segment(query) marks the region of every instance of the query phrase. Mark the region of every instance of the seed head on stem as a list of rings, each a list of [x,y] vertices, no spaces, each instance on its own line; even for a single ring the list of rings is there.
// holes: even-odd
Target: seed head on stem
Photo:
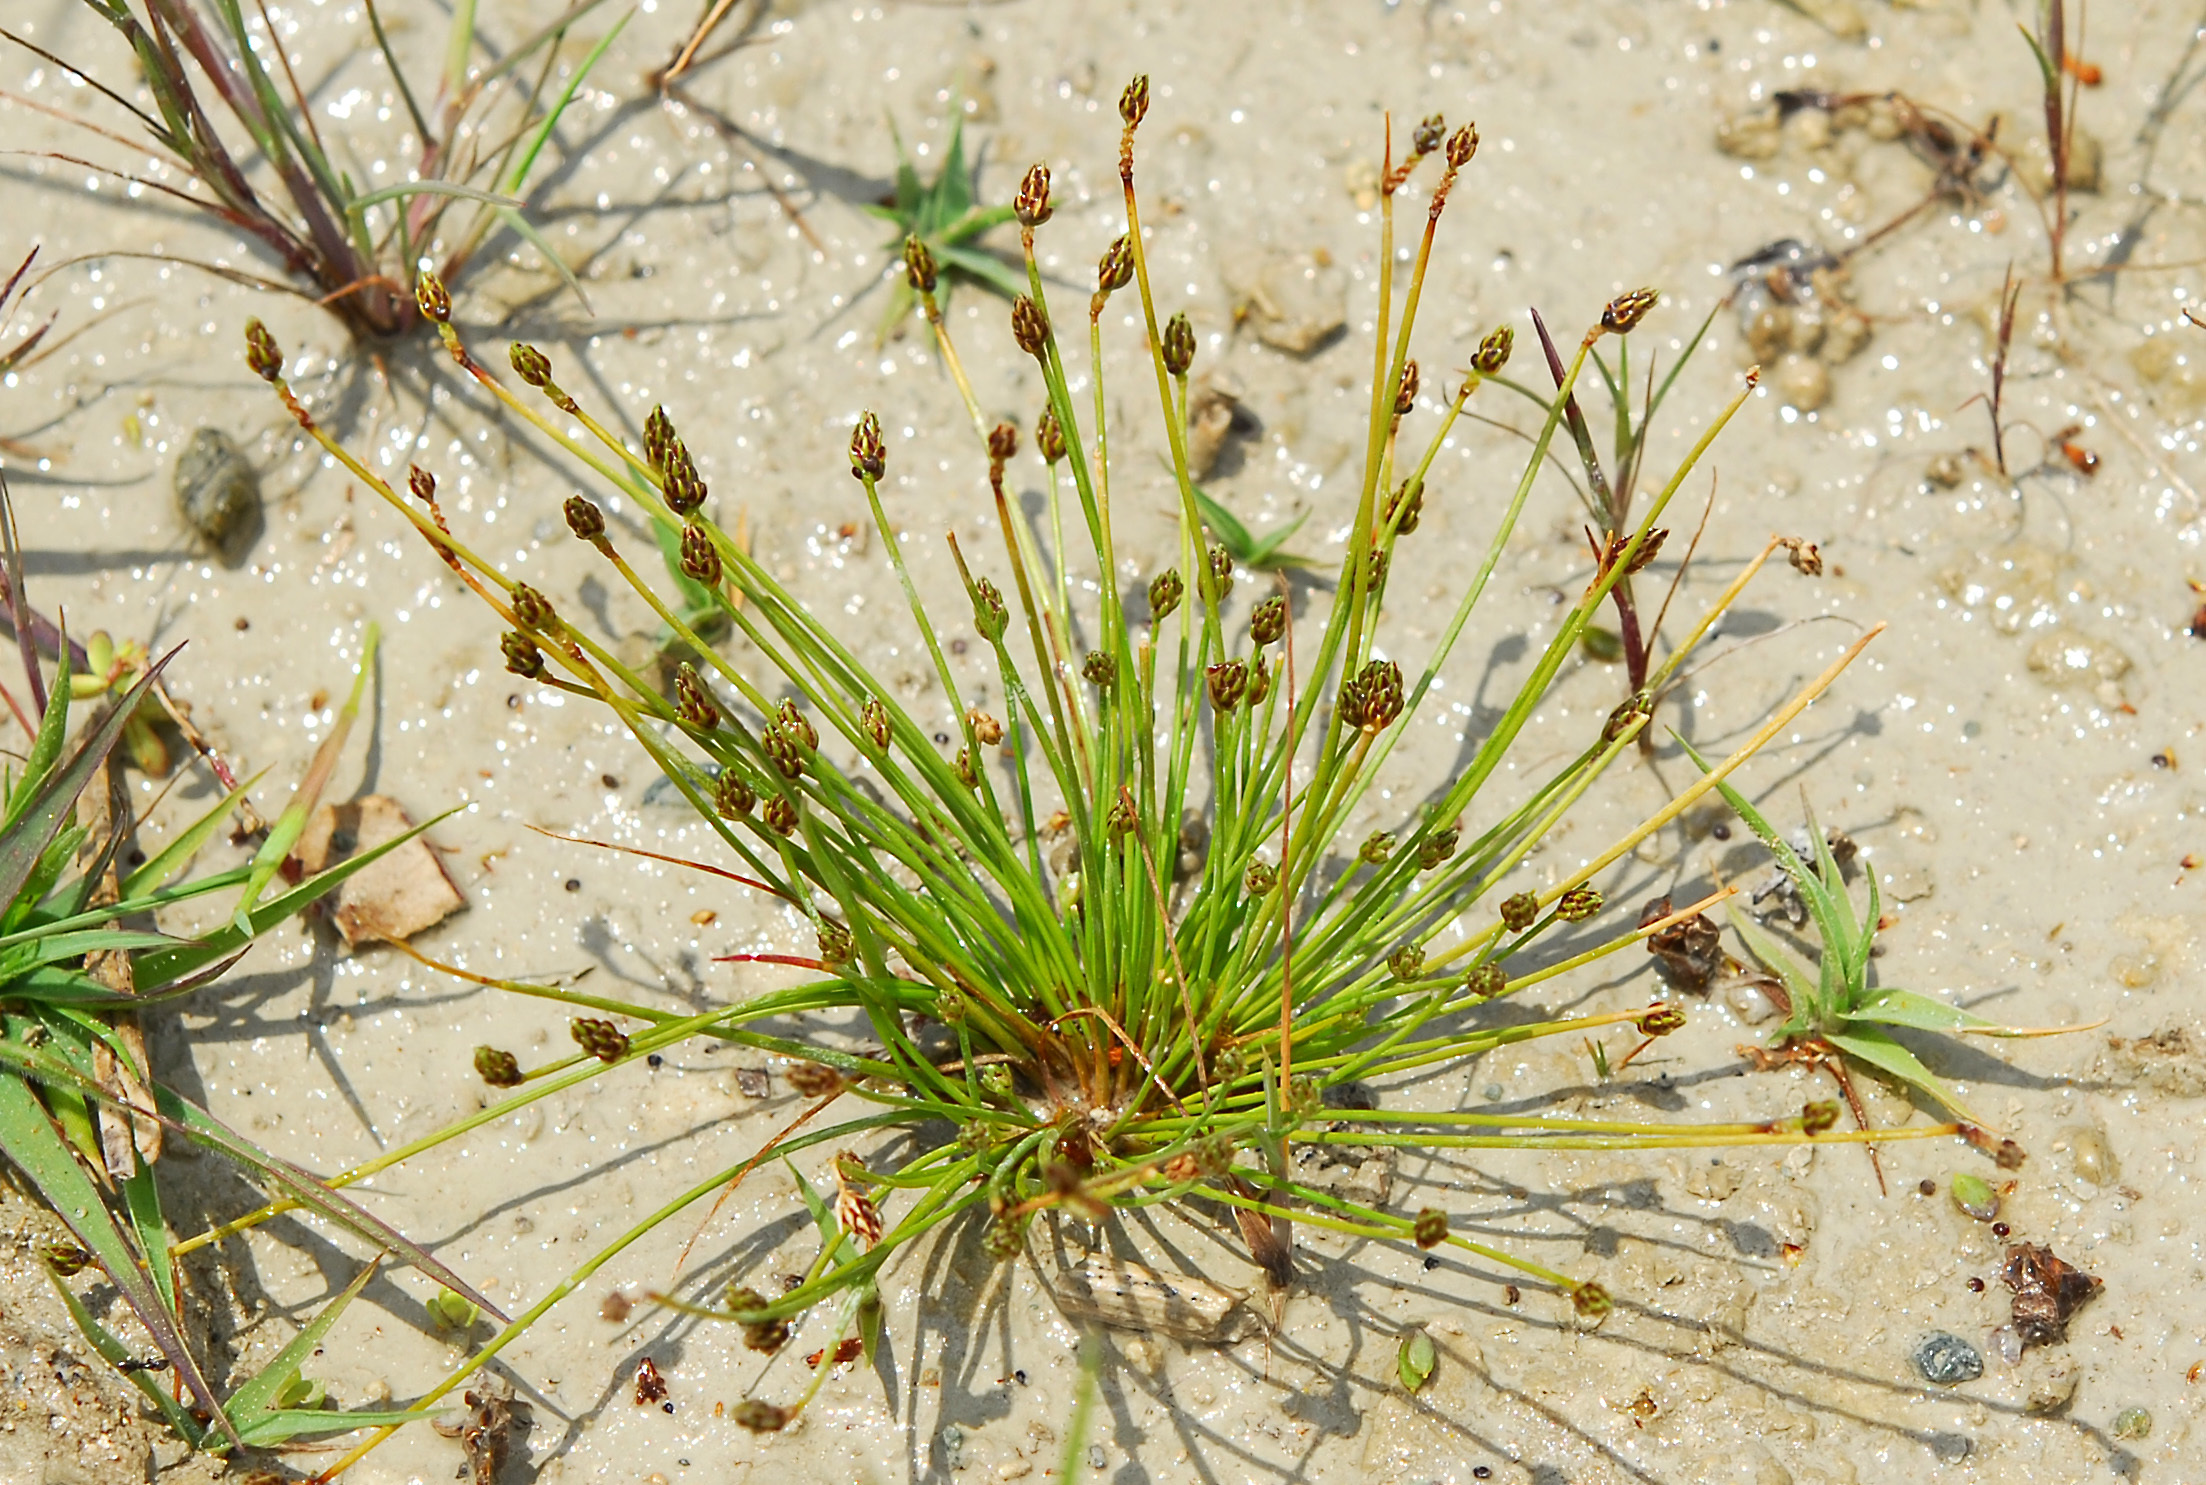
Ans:
[[[1038,162],[1028,168],[1015,199],[1014,213],[1021,226],[1029,231],[1048,221],[1052,214],[1050,195],[1050,173],[1045,163]]]
[[[785,699],[777,710],[775,716],[778,724],[809,753],[817,748],[818,736],[813,724],[803,714],[793,699]]]
[[[852,434],[849,453],[853,477],[878,482],[885,475],[885,444],[879,418],[868,410],[861,417]]]
[[[551,364],[548,357],[536,347],[516,341],[509,348],[509,361],[515,373],[525,384],[538,389],[544,388],[551,379]]]
[[[693,667],[684,662],[676,673],[676,712],[679,720],[694,731],[709,733],[717,727],[720,720],[720,712],[708,689]]]
[[[539,679],[545,672],[544,658],[539,648],[527,637],[517,632],[508,631],[501,638],[501,648],[506,670],[525,679]]]
[[[728,769],[715,781],[712,798],[714,811],[724,819],[734,820],[748,816],[757,803],[756,791],[734,769]]]
[[[585,496],[578,494],[569,498],[563,505],[563,513],[571,532],[579,539],[594,543],[603,539],[606,528],[602,510]]]
[[[438,274],[432,269],[423,269],[417,278],[416,291],[417,308],[424,318],[438,325],[448,324],[451,316],[451,302],[449,293]]]
[[[1230,551],[1220,543],[1209,547],[1202,582],[1203,597],[1212,604],[1223,604],[1230,595],[1234,584],[1234,564]]]
[[[1484,376],[1498,375],[1506,366],[1513,350],[1513,329],[1504,324],[1488,333],[1480,342],[1472,361],[1474,369]]]
[[[1148,74],[1141,74],[1134,77],[1126,86],[1119,101],[1119,111],[1125,128],[1131,130],[1139,127],[1145,116],[1149,105],[1150,83]]]
[[[983,639],[992,643],[1001,638],[1008,624],[1008,611],[1000,592],[989,578],[979,578],[972,587],[975,629]]]
[[[663,405],[654,405],[644,424],[643,435],[647,462],[656,470],[664,470],[670,448],[677,440],[675,429]]]
[[[511,592],[510,601],[515,617],[526,629],[540,633],[552,633],[557,623],[556,611],[550,601],[534,588],[525,583],[516,583]]]
[[[576,1018],[570,1024],[570,1035],[586,1054],[606,1063],[616,1062],[626,1055],[630,1040],[612,1021],[594,1018]]]
[[[1205,673],[1208,692],[1214,708],[1221,713],[1230,713],[1241,699],[1247,684],[1247,666],[1239,659],[1207,666]]]
[[[284,354],[272,334],[258,318],[250,318],[245,327],[248,366],[254,373],[265,381],[273,383],[280,377],[284,363]]]
[[[1277,643],[1283,636],[1287,627],[1288,607],[1285,595],[1275,594],[1256,605],[1250,616],[1250,631],[1253,642],[1259,646]]]
[[[1146,114],[1149,102],[1149,79],[1145,73],[1131,80],[1122,93],[1119,104],[1122,127],[1118,165],[1122,184],[1130,190],[1133,178],[1133,150],[1135,133]]]
[[[1432,833],[1419,848],[1419,864],[1421,869],[1430,870],[1442,864],[1454,856],[1458,848],[1461,832],[1460,825],[1452,824]]]
[[[911,235],[904,241],[904,259],[908,284],[915,293],[929,297],[934,293],[938,280],[938,269],[932,254],[917,235]]]
[[[1602,332],[1621,335],[1627,334],[1639,324],[1655,305],[1659,297],[1658,291],[1652,288],[1643,287],[1628,291],[1612,300],[1603,310],[1600,326]]]
[[[667,504],[676,514],[685,516],[697,510],[705,500],[708,490],[682,440],[675,436],[666,449],[661,475],[662,494]]]
[[[1566,891],[1556,905],[1556,915],[1564,921],[1574,923],[1588,920],[1600,912],[1604,904],[1604,897],[1598,890],[1588,886],[1579,886]]]
[[[693,521],[684,524],[680,542],[679,562],[683,574],[707,589],[717,588],[723,575],[722,561],[717,549],[701,525]]]
[[[1062,427],[1053,409],[1045,407],[1037,420],[1035,435],[1037,450],[1048,464],[1055,465],[1067,456],[1067,446]]]
[[[1122,234],[1110,244],[1099,260],[1097,270],[1097,289],[1091,297],[1090,310],[1092,320],[1099,319],[1111,294],[1128,286],[1133,281],[1135,266],[1128,238]]]
[[[1190,368],[1196,352],[1196,341],[1191,322],[1185,313],[1175,313],[1167,323],[1163,333],[1163,357],[1167,372],[1176,377],[1184,377]]]
[[[1024,353],[1039,358],[1044,357],[1049,337],[1049,323],[1044,313],[1031,297],[1022,294],[1014,300],[1011,313],[1011,326],[1014,341]]]
[[[1147,590],[1152,620],[1160,623],[1176,610],[1184,597],[1184,583],[1177,569],[1171,568],[1153,578]]]

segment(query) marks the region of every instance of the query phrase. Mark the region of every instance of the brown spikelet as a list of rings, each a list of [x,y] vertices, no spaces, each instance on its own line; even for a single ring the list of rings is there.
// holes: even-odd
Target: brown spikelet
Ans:
[[[848,1180],[839,1162],[836,1168],[837,1194],[835,1206],[837,1225],[863,1248],[870,1248],[882,1239],[884,1228],[880,1214],[872,1199]]]

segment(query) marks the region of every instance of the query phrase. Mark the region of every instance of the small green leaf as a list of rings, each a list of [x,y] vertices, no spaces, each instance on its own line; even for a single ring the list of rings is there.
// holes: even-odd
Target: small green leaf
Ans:
[[[151,860],[131,873],[121,886],[121,897],[126,901],[161,887],[182,870],[211,837],[245,795],[265,774],[265,769],[247,779],[175,837]]]
[[[981,249],[963,246],[954,241],[946,240],[931,248],[941,269],[958,271],[1013,299],[1026,291],[1028,286],[1023,276],[1016,274],[994,255]]]
[[[1972,1173],[1961,1173],[1953,1176],[1950,1182],[1950,1194],[1955,1207],[1967,1216],[1979,1221],[1989,1222],[1997,1216],[2000,1204],[1998,1193],[1992,1185],[1981,1177]]]
[[[1621,637],[1617,632],[1599,626],[1589,625],[1582,631],[1581,644],[1588,656],[1604,664],[1618,663],[1623,659],[1624,649]]]
[[[1997,1028],[1996,1023],[1922,995],[1899,989],[1877,989],[1869,992],[1853,1007],[1842,1014],[1847,1022],[1865,1022],[1934,1031]]]
[[[1804,1032],[1821,1023],[1819,991],[1816,979],[1795,958],[1780,947],[1754,923],[1750,912],[1734,908],[1726,913],[1730,922],[1754,958],[1780,979],[1792,1003],[1792,1013],[1777,1034],[1780,1038]]]
[[[239,1430],[244,1442],[253,1448],[273,1448],[299,1437],[316,1434],[341,1434],[360,1429],[394,1427],[434,1417],[434,1410],[383,1410],[352,1412],[315,1409],[288,1409],[263,1413]]]
[[[2039,68],[2044,89],[2049,93],[2057,93],[2059,86],[2058,74],[2051,59],[2035,36],[2018,21],[2017,28],[2030,49]]]
[[[1316,566],[1315,560],[1299,555],[1283,553],[1278,550],[1307,520],[1310,511],[1305,510],[1291,521],[1274,529],[1254,545],[1247,564],[1259,570],[1270,570],[1287,567],[1307,568]]]
[[[473,1327],[480,1313],[478,1307],[464,1297],[449,1290],[442,1290],[429,1300],[426,1307],[433,1323],[441,1330],[450,1330],[463,1333]],[[279,1400],[279,1406],[291,1406],[289,1402]]]
[[[239,1386],[229,1400],[229,1409],[238,1421],[241,1432],[251,1441],[253,1430],[273,1406],[282,1406],[279,1399],[286,1387],[298,1377],[300,1365],[313,1353],[347,1307],[373,1278],[380,1265],[372,1262],[363,1266],[350,1283],[327,1303],[267,1366]]]
[[[1845,1053],[1925,1093],[1964,1120],[1978,1125],[1986,1122],[1965,1106],[1943,1081],[1936,1077],[1911,1051],[1879,1030],[1855,1029],[1847,1031],[1827,1033],[1827,1039]]]
[[[540,127],[507,177],[505,188],[507,192],[517,194],[528,177],[535,161],[586,78],[635,13],[632,9],[622,16],[588,54],[581,66],[569,80],[556,105],[547,112]]]
[[[306,1378],[294,1371],[279,1387],[276,1394],[276,1402],[278,1410],[296,1408],[319,1409],[326,1398],[326,1386],[320,1380]]]
[[[1437,1366],[1437,1349],[1429,1334],[1422,1329],[1414,1329],[1405,1334],[1400,1343],[1397,1354],[1398,1375],[1406,1391],[1413,1394],[1421,1390],[1429,1381]]]
[[[1205,524],[1236,560],[1247,561],[1254,549],[1254,538],[1245,526],[1227,508],[1196,486],[1193,493],[1199,511]]]
[[[1191,486],[1199,514],[1204,524],[1238,563],[1259,571],[1315,566],[1314,560],[1302,556],[1279,552],[1280,548],[1307,519],[1307,511],[1282,527],[1273,530],[1260,540],[1227,508],[1200,488]]]

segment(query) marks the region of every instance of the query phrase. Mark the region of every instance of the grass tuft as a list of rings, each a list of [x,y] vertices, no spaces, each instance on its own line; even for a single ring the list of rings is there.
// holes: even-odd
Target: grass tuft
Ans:
[[[304,294],[331,310],[360,339],[400,335],[418,324],[409,287],[417,264],[437,250],[444,277],[453,279],[500,226],[529,242],[580,299],[580,285],[522,209],[535,164],[578,90],[628,17],[616,23],[572,72],[554,100],[546,97],[567,31],[604,0],[575,0],[549,23],[481,67],[473,0],[454,5],[443,79],[427,110],[399,64],[373,0],[364,6],[368,32],[396,83],[411,122],[415,156],[408,180],[366,190],[324,144],[279,33],[261,0],[255,0],[258,28],[241,0],[143,0],[142,17],[124,0],[83,0],[131,49],[151,112],[87,70],[2,26],[0,36],[77,77],[144,128],[161,166],[189,183],[178,187],[93,163],[90,167],[176,199],[241,232],[278,262],[282,281],[250,280]],[[67,116],[93,134],[131,144],[103,127]],[[274,183],[253,184],[264,170]]]
[[[819,1392],[844,1337],[871,1338],[891,1261],[953,1222],[983,1223],[987,1251],[1006,1260],[1025,1252],[1037,1217],[1096,1223],[1159,1202],[1228,1210],[1276,1286],[1294,1280],[1293,1224],[1475,1254],[1555,1287],[1592,1318],[1614,1302],[1601,1287],[1476,1241],[1437,1208],[1398,1213],[1301,1183],[1293,1151],[1322,1144],[1584,1150],[1848,1140],[1832,1104],[1758,1124],[1695,1125],[1332,1105],[1347,1085],[1463,1063],[1504,1045],[1627,1024],[1651,1039],[1684,1023],[1666,1002],[1504,1025],[1487,1007],[1643,942],[1728,894],[1581,946],[1611,908],[1600,886],[1610,868],[1725,782],[1829,687],[1875,633],[1864,636],[1675,798],[1556,881],[1534,888],[1516,871],[1649,725],[1652,699],[1746,585],[1733,583],[1641,686],[1559,764],[1524,759],[1521,738],[1595,619],[1654,547],[1666,509],[1755,384],[1751,373],[1674,470],[1644,480],[1632,520],[1612,501],[1586,579],[1505,710],[1452,778],[1414,778],[1394,766],[1529,505],[1579,380],[1605,340],[1618,355],[1619,485],[1628,491],[1650,451],[1629,413],[1622,347],[1656,305],[1647,289],[1590,307],[1527,456],[1491,505],[1491,531],[1426,657],[1408,662],[1380,641],[1396,554],[1434,501],[1434,461],[1473,398],[1510,357],[1506,329],[1481,340],[1453,391],[1411,369],[1416,312],[1449,193],[1474,158],[1477,134],[1429,119],[1385,171],[1362,476],[1334,516],[1351,534],[1330,587],[1258,580],[1194,486],[1187,453],[1188,376],[1201,348],[1157,303],[1135,195],[1136,137],[1150,98],[1139,78],[1121,99],[1124,231],[1101,255],[1079,372],[1078,305],[1052,308],[1034,245],[1050,218],[1048,171],[1029,171],[1015,207],[1026,273],[1004,328],[1044,384],[1038,466],[1023,464],[1018,430],[981,415],[939,306],[937,251],[912,238],[905,277],[976,429],[970,476],[996,518],[997,551],[950,548],[967,603],[945,615],[920,598],[883,485],[898,453],[871,412],[858,420],[847,450],[938,690],[910,704],[721,527],[675,419],[654,408],[637,450],[561,388],[540,350],[512,349],[522,391],[496,377],[450,325],[443,285],[425,275],[417,298],[460,367],[646,519],[757,659],[740,665],[715,649],[626,557],[587,501],[568,520],[695,657],[663,688],[447,527],[420,470],[411,501],[335,440],[283,381],[280,350],[256,323],[250,355],[305,431],[391,505],[503,621],[509,669],[610,710],[720,840],[729,864],[703,866],[808,918],[812,951],[749,957],[810,970],[809,981],[687,1016],[558,987],[466,977],[569,1007],[578,1052],[533,1068],[495,1047],[474,1050],[474,1068],[507,1095],[484,1113],[335,1181],[335,1185],[698,1036],[791,1057],[804,1111],[745,1161],[682,1192],[567,1277],[428,1396],[440,1397],[641,1235],[771,1159],[834,1148],[832,1192],[797,1181],[820,1242],[802,1282],[770,1297],[738,1284],[710,1312],[770,1351],[816,1310],[832,1331],[801,1394],[737,1410],[752,1428],[782,1428]],[[1178,564],[1131,585],[1113,532],[1112,455],[1124,435],[1102,425],[1107,373],[1152,383],[1179,506]],[[968,624],[995,663],[1004,715],[966,706],[941,637]],[[1131,292],[1145,333],[1124,368],[1103,352],[1105,307]],[[1432,181],[1414,253],[1396,254],[1397,209],[1420,174]],[[1051,531],[1037,530],[1015,503],[1016,480],[1047,478]],[[798,1016],[853,1016],[867,1033],[855,1043],[801,1033]],[[1365,837],[1368,813],[1392,796],[1432,801]],[[938,746],[936,711],[957,730]]]

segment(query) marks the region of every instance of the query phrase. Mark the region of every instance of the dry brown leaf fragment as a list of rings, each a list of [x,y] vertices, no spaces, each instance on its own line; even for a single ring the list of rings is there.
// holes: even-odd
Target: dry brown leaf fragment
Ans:
[[[416,836],[346,880],[326,902],[324,910],[350,949],[368,941],[405,942],[467,904],[427,842]],[[300,865],[309,876],[407,833],[414,825],[400,804],[388,796],[370,795],[339,804],[325,804],[312,815],[294,853]]]
[[[2048,1246],[2026,1243],[2009,1246],[2001,1276],[2013,1293],[2011,1318],[2025,1348],[2061,1341],[2072,1314],[2101,1291],[2104,1282],[2057,1257]]]
[[[1702,912],[1672,924],[1648,936],[1647,948],[1659,961],[1664,978],[1680,989],[1704,993],[1724,963],[1720,929]],[[1670,917],[1673,911],[1671,898],[1666,896],[1647,902],[1640,919],[1642,926]]]

